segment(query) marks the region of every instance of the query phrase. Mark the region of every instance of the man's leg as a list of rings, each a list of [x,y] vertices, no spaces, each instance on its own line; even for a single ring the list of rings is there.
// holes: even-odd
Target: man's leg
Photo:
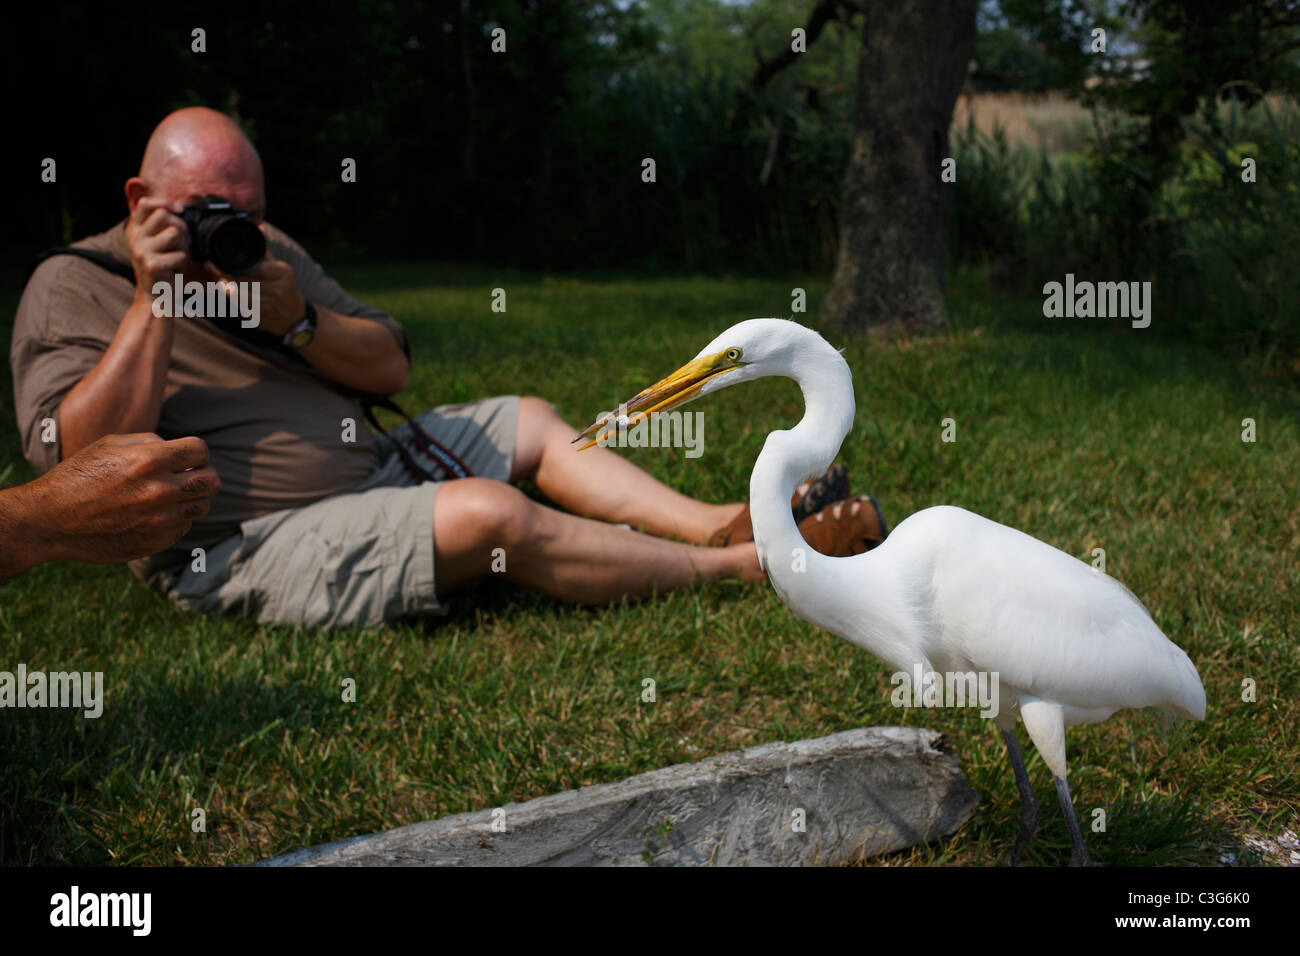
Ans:
[[[580,453],[572,442],[578,431],[566,423],[550,403],[537,397],[521,396],[511,481],[531,479],[546,496],[567,511],[608,522],[630,524],[656,536],[670,536],[701,544],[740,513],[743,504],[712,505],[692,499],[662,484],[640,468],[607,448],[596,446]]]
[[[709,548],[669,541],[559,511],[537,503],[512,486],[492,479],[469,478],[441,484],[434,505],[435,588],[440,598],[471,579],[492,574],[494,561],[504,560],[504,576],[517,583],[564,600],[596,604],[680,588],[697,581],[734,577],[758,581],[764,579],[752,541],[723,548]],[[608,457],[618,459],[603,449],[591,449]],[[635,467],[622,463],[634,473],[641,474]]]

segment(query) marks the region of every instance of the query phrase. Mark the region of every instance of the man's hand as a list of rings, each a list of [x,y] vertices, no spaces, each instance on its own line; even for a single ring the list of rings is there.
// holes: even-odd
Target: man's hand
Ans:
[[[223,283],[239,281],[256,281],[260,284],[259,299],[260,315],[258,329],[281,337],[305,315],[306,302],[297,285],[292,267],[286,262],[272,258],[268,249],[267,255],[256,268],[241,276],[228,276],[211,263],[205,263],[205,268],[217,276]]]
[[[297,353],[308,363],[338,384],[361,391],[389,395],[402,391],[406,385],[409,362],[391,333],[381,325],[366,319],[340,314],[316,302],[317,328],[312,342]],[[241,276],[227,276],[209,262],[203,266],[226,283],[247,280],[259,281],[259,330],[281,337],[306,315],[306,302],[298,287],[292,267],[286,262],[272,258],[268,247],[267,255],[255,269]],[[227,294],[233,293],[233,286],[228,288]]]
[[[215,470],[207,465],[208,449],[201,439],[193,437],[164,441],[155,434],[106,435],[31,483],[0,492],[0,579],[48,560],[70,560],[94,563],[114,563],[153,554],[172,544],[188,531],[193,521],[209,512],[209,497],[222,487]]]
[[[176,274],[186,271],[186,266],[190,265],[188,228],[179,215],[183,208],[181,204],[156,197],[146,197],[141,199],[127,221],[125,232],[136,277],[136,299],[152,301],[154,284],[159,281],[172,282]]]

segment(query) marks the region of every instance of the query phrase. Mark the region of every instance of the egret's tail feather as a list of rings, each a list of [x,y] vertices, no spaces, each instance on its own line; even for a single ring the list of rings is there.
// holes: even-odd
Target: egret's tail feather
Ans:
[[[1206,694],[1197,669],[1187,654],[1171,642],[1171,646],[1178,660],[1179,670],[1176,677],[1176,684],[1167,703],[1161,708],[1188,719],[1202,720],[1206,717],[1207,701]]]

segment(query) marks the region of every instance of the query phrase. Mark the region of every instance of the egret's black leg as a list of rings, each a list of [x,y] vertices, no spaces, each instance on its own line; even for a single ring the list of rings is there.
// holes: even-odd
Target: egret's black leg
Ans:
[[[1020,828],[1010,856],[1009,865],[1015,866],[1038,825],[1040,809],[1035,799],[1023,761],[1014,729],[1008,730],[1003,729],[1002,733],[1014,771],[1021,802]]]
[[[1070,866],[1091,866],[1091,861],[1084,845],[1082,836],[1073,806],[1068,784],[1065,778],[1054,777],[1059,799],[1066,821],[1072,848]]]

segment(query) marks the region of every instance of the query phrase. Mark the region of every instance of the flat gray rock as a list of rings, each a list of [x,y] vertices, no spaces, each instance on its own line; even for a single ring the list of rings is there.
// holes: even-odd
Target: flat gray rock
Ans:
[[[878,727],[856,729],[816,739],[763,745],[642,774],[618,782],[590,786],[503,807],[455,815],[297,851],[256,864],[260,866],[490,866],[793,865],[832,864],[904,848],[953,834],[973,813],[979,799],[961,771],[959,758],[939,733],[921,728]]]

